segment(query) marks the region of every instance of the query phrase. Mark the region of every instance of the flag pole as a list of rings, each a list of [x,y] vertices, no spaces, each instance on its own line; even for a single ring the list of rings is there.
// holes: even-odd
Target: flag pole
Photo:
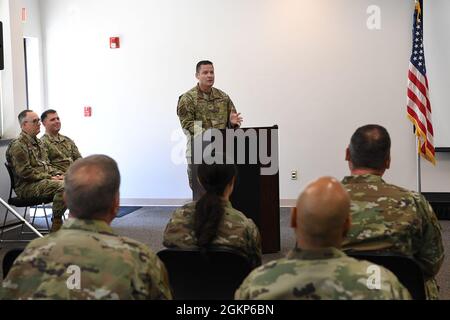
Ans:
[[[417,141],[417,191],[421,194],[421,154],[426,159],[434,163],[433,130],[431,122],[431,108],[429,99],[428,82],[426,74],[424,49],[423,40],[423,0],[415,0],[415,7],[413,19],[412,46],[412,52],[409,64],[407,98],[407,114],[409,118],[413,123],[413,128]]]
[[[421,192],[421,157],[420,153],[421,152],[417,152],[417,190],[420,194]],[[421,140],[417,139],[417,145],[418,149],[417,150],[419,151],[420,145],[420,141]]]

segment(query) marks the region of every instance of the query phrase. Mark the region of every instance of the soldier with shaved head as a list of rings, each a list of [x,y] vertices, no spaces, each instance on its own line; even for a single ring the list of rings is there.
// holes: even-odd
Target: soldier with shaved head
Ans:
[[[291,215],[291,226],[295,229],[296,239],[296,248],[289,252],[286,258],[272,261],[254,270],[244,281],[235,294],[235,299],[280,299],[284,300],[299,299],[334,299],[338,300],[359,299],[411,299],[409,293],[392,273],[380,266],[380,289],[370,289],[367,280],[370,275],[367,271],[372,264],[365,261],[359,261],[347,256],[339,249],[351,224],[350,213],[350,199],[344,188],[336,179],[329,177],[323,177],[309,184],[299,197]]]

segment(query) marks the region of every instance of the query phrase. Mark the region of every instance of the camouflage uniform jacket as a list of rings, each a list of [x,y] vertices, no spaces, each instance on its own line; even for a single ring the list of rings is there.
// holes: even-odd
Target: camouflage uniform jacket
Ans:
[[[177,114],[183,129],[188,131],[191,136],[198,133],[202,133],[203,131],[211,128],[222,129],[230,127],[229,118],[232,111],[237,112],[231,100],[227,94],[220,90],[213,87],[210,95],[201,91],[198,85],[179,97],[177,109]],[[194,122],[201,121],[201,126],[197,126]]]
[[[115,235],[110,227],[106,222],[98,220],[91,220],[69,219],[58,232],[33,240],[15,262],[7,277],[3,282],[1,298],[6,299],[156,299],[171,299],[167,273],[165,267],[156,255],[146,246],[139,242],[128,238]],[[79,267],[80,273],[79,288],[69,285],[77,283],[70,278],[76,275],[69,266]]]
[[[343,250],[372,251],[386,251],[411,256],[416,260],[423,270],[426,281],[427,293],[429,298],[437,298],[437,288],[434,278],[441,266],[444,257],[444,253],[441,235],[441,228],[433,209],[422,195],[385,182],[380,176],[366,174],[346,177],[342,181],[351,198],[351,208],[352,226],[343,245]]]
[[[215,246],[219,246],[230,247],[239,251],[249,258],[254,267],[261,265],[261,239],[258,229],[252,220],[248,218],[242,213],[232,207],[231,202],[227,201],[225,205],[224,219],[220,222],[217,235],[211,244]],[[176,210],[165,229],[163,243],[165,247],[188,248],[197,248],[197,240],[194,231],[195,202],[191,202]]]
[[[65,136],[58,133],[54,138],[46,133],[41,138],[41,140],[44,144],[47,150],[48,156],[51,164],[56,168],[64,172],[66,172],[70,165],[76,160],[81,157],[77,147],[73,141],[69,138]]]
[[[359,261],[347,256],[341,251],[335,248],[325,248],[319,250],[309,251],[297,249],[292,250],[285,258],[272,261],[252,271],[235,293],[235,299],[246,300],[250,299],[261,300],[275,299],[280,300],[315,300],[319,299],[330,300],[357,300],[366,299],[377,300],[404,299],[408,300],[412,298],[409,293],[392,273],[383,267],[375,266],[380,268],[380,288],[369,289],[368,283],[372,283],[369,278],[373,273],[368,268],[374,265],[366,261]]]
[[[35,137],[33,137],[24,132],[22,132],[17,139],[13,140],[9,145],[6,152],[6,159],[8,163],[12,165],[14,173],[14,178],[15,184],[14,189],[19,194],[24,186],[30,183],[48,179],[57,174],[61,174],[64,173],[52,166],[49,161],[46,149],[41,141]]]

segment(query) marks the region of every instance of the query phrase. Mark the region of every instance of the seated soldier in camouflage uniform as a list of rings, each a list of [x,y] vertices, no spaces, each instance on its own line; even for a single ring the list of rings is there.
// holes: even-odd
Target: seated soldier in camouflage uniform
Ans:
[[[116,235],[110,227],[110,223],[116,216],[119,206],[119,196],[120,174],[116,162],[107,156],[96,155],[77,160],[69,169],[65,179],[65,196],[70,212],[70,218],[59,231],[43,238],[33,240],[16,260],[2,285],[2,293],[0,298],[7,299],[161,299],[172,299],[165,267],[156,255],[145,245],[132,239]]]
[[[195,75],[198,80],[198,85],[191,89],[179,97],[177,108],[177,114],[179,118],[181,126],[187,137],[187,149],[186,153],[188,166],[187,170],[188,174],[189,184],[192,190],[192,173],[191,138],[211,128],[219,129],[232,128],[238,128],[241,124],[243,120],[240,113],[237,112],[233,103],[229,96],[224,92],[214,87],[215,76],[213,62],[206,60],[197,62]]]
[[[41,121],[46,130],[45,134],[40,138],[46,148],[49,159],[52,166],[65,173],[71,164],[81,156],[75,143],[69,138],[59,133],[61,126],[60,118],[55,110],[50,109],[43,112],[41,116]]]
[[[163,245],[167,247],[188,248],[202,247],[207,249],[209,245],[230,247],[239,251],[249,259],[254,266],[259,266],[261,262],[261,240],[259,232],[254,222],[239,211],[233,208],[229,199],[233,189],[237,173],[235,165],[226,164],[215,164],[209,165],[203,164],[198,167],[198,179],[207,192],[197,201],[189,203],[176,210],[165,229]]]
[[[14,189],[17,195],[24,198],[53,196],[53,214],[51,232],[57,231],[62,226],[62,217],[66,209],[63,198],[64,185],[63,178],[63,172],[52,166],[49,161],[46,150],[41,141],[36,137],[40,130],[40,120],[37,114],[30,110],[23,110],[18,117],[22,131],[19,137],[11,142],[8,147],[6,153],[6,160],[12,166],[14,174]]]
[[[441,266],[444,256],[440,225],[434,212],[430,205],[421,194],[387,183],[381,178],[390,165],[390,152],[391,140],[386,129],[378,125],[367,125],[357,129],[351,138],[350,144],[346,151],[346,157],[352,175],[344,178],[342,182],[349,193],[352,201],[351,208],[352,226],[342,246],[346,250],[391,252],[409,256],[415,259],[422,269],[426,281],[425,286],[428,299],[438,299],[438,291],[436,282],[434,278]]]
[[[332,299],[338,300],[359,299],[411,299],[409,292],[401,285],[396,276],[383,267],[374,265],[366,261],[360,261],[347,256],[339,249],[347,231],[350,227],[350,199],[344,188],[336,179],[329,177],[323,177],[308,185],[297,201],[296,207],[292,209],[291,220],[291,226],[295,229],[296,237],[296,248],[288,253],[287,257],[270,262],[252,271],[235,293],[235,299],[275,299],[279,300]],[[374,283],[370,278],[369,267],[380,268],[379,286],[371,287]]]

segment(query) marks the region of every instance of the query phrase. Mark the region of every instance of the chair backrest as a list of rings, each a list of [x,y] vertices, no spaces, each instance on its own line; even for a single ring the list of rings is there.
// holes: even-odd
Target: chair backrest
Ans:
[[[15,248],[10,250],[5,254],[3,258],[2,265],[3,279],[5,279],[17,257],[24,251],[24,248]]]
[[[209,249],[205,252],[195,249],[165,249],[158,252],[158,255],[165,265],[169,275],[169,279],[173,294],[174,299],[181,299],[194,300],[198,299],[215,300],[230,300],[234,298],[234,293],[252,269],[250,261],[240,253],[234,250],[222,247]]]
[[[346,252],[349,256],[359,260],[366,260],[375,264],[380,265],[391,271],[408,290],[415,301],[416,300],[422,300],[426,299],[425,287],[424,286],[424,277],[421,269],[415,260],[410,257],[391,253],[365,252]]]
[[[10,180],[10,190],[8,199],[11,199],[12,195],[12,192],[14,188],[14,174],[12,166],[7,162],[4,163],[4,164],[8,172]]]

